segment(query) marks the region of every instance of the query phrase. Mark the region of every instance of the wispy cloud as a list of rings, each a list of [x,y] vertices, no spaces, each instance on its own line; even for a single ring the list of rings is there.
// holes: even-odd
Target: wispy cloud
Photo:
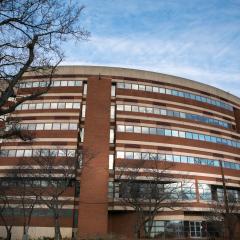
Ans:
[[[220,0],[207,1],[203,0],[189,1],[157,1],[143,0],[132,0],[127,3],[120,1],[113,0],[99,1],[94,2],[85,0],[86,5],[89,6],[85,22],[92,32],[92,38],[87,42],[83,42],[76,45],[70,42],[67,43],[67,56],[65,64],[83,64],[117,66],[150,70],[188,78],[210,84],[240,96],[240,69],[239,65],[240,59],[240,14],[237,7],[239,2],[232,0],[227,4],[219,4]]]

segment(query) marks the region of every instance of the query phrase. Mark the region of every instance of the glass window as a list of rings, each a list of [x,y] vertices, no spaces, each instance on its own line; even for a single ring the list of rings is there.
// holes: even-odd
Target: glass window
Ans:
[[[51,109],[57,109],[57,103],[51,103]]]
[[[109,140],[110,143],[114,143],[114,137],[115,133],[114,135],[114,129],[110,129],[110,133]]]
[[[68,125],[70,124],[66,123],[61,123],[61,130],[68,130]],[[71,130],[71,129],[70,128],[70,130]]]
[[[159,93],[165,94],[166,93],[165,88],[159,88]]]
[[[113,85],[111,87],[111,96],[114,97],[116,96],[116,87],[117,86]]]
[[[117,87],[120,88],[124,88],[124,83],[120,82],[122,83],[117,83]]]
[[[27,110],[28,108],[28,104],[22,104],[22,110]]]
[[[29,111],[31,108],[31,110],[35,109],[36,105],[34,104],[29,104]]]
[[[139,126],[134,126],[134,132],[137,133],[141,133],[141,127]]]
[[[133,126],[125,126],[126,130],[126,132],[133,132]]]
[[[50,103],[43,103],[43,109],[50,109]]]
[[[49,152],[49,156],[54,157],[54,156],[58,156],[58,150],[54,149],[50,149]]]
[[[73,104],[73,109],[79,109],[80,107],[80,103],[76,102],[74,103]]]
[[[198,134],[194,133],[192,135],[194,140],[198,140]]]
[[[145,107],[141,107],[140,105],[139,110],[139,112],[141,112],[145,113],[146,110]]]
[[[35,157],[40,156],[40,150],[35,149],[34,151],[33,149],[32,156]]]
[[[15,157],[17,151],[15,150],[9,150],[8,153],[8,157]]]
[[[75,86],[82,86],[82,81],[75,81]]]
[[[39,87],[39,82],[33,82],[32,85],[34,87]]]
[[[149,160],[150,158],[150,157],[149,153],[144,152],[142,153],[141,154],[141,159],[145,160]]]
[[[203,134],[199,134],[199,140],[204,141],[205,141],[205,138]]]
[[[118,125],[117,128],[118,131],[121,132],[125,132],[125,126],[123,125]]]
[[[67,86],[68,84],[68,82],[66,81],[61,81],[61,86]]]
[[[117,158],[124,158],[124,152],[122,151],[117,151]]]
[[[74,86],[75,85],[75,81],[68,81],[68,86]]]
[[[131,112],[132,108],[131,109],[131,105],[125,105],[124,108],[125,111],[127,111]]]
[[[139,85],[139,90],[144,91],[145,91],[145,86],[143,85]]]
[[[68,150],[67,151],[67,156],[70,157],[75,157],[75,150],[71,149],[70,149]]]
[[[167,129],[165,129],[165,136],[172,136],[172,131]]]
[[[149,134],[149,128],[147,127],[142,127],[142,133],[145,134]]]
[[[80,139],[82,143],[84,140],[84,128],[81,128],[80,131]]]
[[[66,105],[66,109],[71,109],[73,104],[74,103],[71,103],[67,102]]]
[[[175,96],[178,96],[178,91],[174,90],[172,90],[172,94]]]
[[[131,89],[131,84],[129,83],[125,83],[125,89]]]
[[[117,108],[118,111],[123,111],[124,109],[124,105],[119,105],[118,103]]]
[[[53,123],[52,129],[55,130],[60,130],[60,123]]]
[[[172,95],[170,94],[172,94],[172,90],[166,88],[166,94]]]
[[[138,85],[136,84],[132,84],[132,89],[134,90],[138,90]]]
[[[16,153],[16,157],[23,157],[24,153],[24,150],[17,150]]]
[[[40,152],[41,156],[49,156],[49,150],[47,149],[41,149]]]
[[[175,155],[172,157],[174,158],[174,162],[181,162],[180,157],[181,156]]]
[[[166,161],[173,161],[173,155],[170,155],[166,154]]]
[[[60,81],[53,81],[53,85],[54,87],[58,87],[62,85],[61,84]]]
[[[165,134],[165,130],[163,129],[157,128],[157,135],[161,135],[164,136]]]
[[[149,160],[154,160],[154,161],[158,160],[158,154],[156,153],[150,153],[149,158],[151,159]]]
[[[188,156],[181,156],[181,162],[183,163],[187,163],[188,162],[187,157]]]
[[[160,110],[161,114],[162,115],[167,115],[167,111],[163,109]]]
[[[85,118],[86,112],[86,105],[84,103],[82,106],[82,117]],[[112,107],[112,106],[111,105],[111,107]],[[112,109],[111,108],[111,110],[112,110]]]
[[[178,131],[174,130],[172,130],[172,136],[177,137],[179,136]]]
[[[152,92],[153,89],[152,86],[146,86],[146,91]]]
[[[153,92],[159,93],[158,92],[158,87],[153,87]]]
[[[188,157],[188,163],[193,164],[195,163],[194,158],[195,157]]]
[[[78,127],[77,123],[70,123],[69,126],[69,130],[77,130],[78,128]]]
[[[158,160],[163,161],[166,159],[166,155],[164,154],[158,154]]]
[[[159,108],[155,108],[153,109],[154,113],[155,114],[160,114],[160,109]]]
[[[26,88],[31,88],[33,83],[31,82],[24,82],[26,83],[22,83],[24,84]]]
[[[134,155],[133,156],[133,152],[126,152],[125,154],[125,158],[128,159],[133,159]]]
[[[36,130],[43,130],[44,128],[44,124],[38,123],[36,126]]]
[[[134,152],[134,159],[138,159],[136,160],[141,159],[141,153],[139,152]]]
[[[46,87],[49,83],[50,82],[41,81],[39,84],[40,87]]]
[[[205,141],[210,141],[210,136],[206,135],[205,136]]]
[[[52,124],[50,123],[45,123],[44,130],[51,130],[52,128]]]
[[[66,156],[67,150],[63,149],[58,151],[58,156]]]
[[[150,134],[156,135],[157,133],[156,129],[157,130],[156,128],[149,128],[150,132]]]
[[[58,109],[64,109],[65,107],[65,103],[61,102],[62,103],[58,103]]]
[[[87,83],[84,83],[83,86],[83,95],[87,95]]]
[[[138,112],[138,106],[132,106],[132,111],[134,112]]]
[[[25,150],[24,153],[24,157],[31,157],[32,155],[32,150]]]
[[[186,138],[191,139],[192,139],[192,133],[190,132],[186,132]]]
[[[112,170],[114,166],[114,155],[113,154],[109,154],[109,169]]]
[[[146,110],[147,113],[153,113],[153,108],[149,107],[147,107]]]
[[[186,133],[182,131],[179,131],[179,137],[184,138],[186,138]]]

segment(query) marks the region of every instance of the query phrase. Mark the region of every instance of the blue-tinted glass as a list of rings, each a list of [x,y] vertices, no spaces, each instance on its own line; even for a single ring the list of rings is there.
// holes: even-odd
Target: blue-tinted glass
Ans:
[[[165,129],[165,136],[171,136],[172,134],[171,135],[171,130]]]
[[[188,132],[186,132],[186,138],[191,139],[192,139],[192,133]]]
[[[162,129],[158,128],[157,131],[157,135],[163,135],[164,137],[165,133],[164,129]]]

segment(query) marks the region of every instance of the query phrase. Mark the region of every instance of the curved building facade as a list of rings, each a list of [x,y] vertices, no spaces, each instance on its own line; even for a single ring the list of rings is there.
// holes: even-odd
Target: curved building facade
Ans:
[[[40,150],[45,157],[54,157],[60,163],[69,158],[78,159],[74,183],[69,185],[59,199],[63,202],[60,213],[60,225],[63,236],[78,236],[83,238],[93,235],[106,235],[111,233],[133,238],[137,215],[133,207],[124,201],[123,184],[133,172],[138,173],[134,181],[146,197],[146,184],[154,179],[150,177],[154,170],[163,171],[163,163],[170,163],[158,183],[163,187],[170,183],[178,183],[181,196],[178,202],[154,215],[151,236],[168,236],[197,238],[206,236],[207,230],[215,235],[215,230],[205,226],[206,215],[214,210],[210,205],[211,201],[224,202],[224,195],[237,202],[240,198],[240,99],[222,90],[197,82],[169,75],[139,70],[109,67],[79,66],[60,66],[54,75],[50,90],[38,98],[20,105],[17,110],[8,117],[18,119],[20,127],[31,132],[35,136],[32,142],[26,142],[14,139],[1,142],[1,169],[2,185],[9,185],[9,180],[6,176],[7,171],[26,159],[38,159]],[[38,204],[34,209],[30,225],[30,234],[34,237],[54,234],[54,219],[50,208]],[[24,77],[18,88],[18,93],[23,95],[45,86],[46,76],[29,74]],[[22,217],[20,209],[14,219],[14,231],[15,237],[21,231]],[[41,188],[45,188],[44,177],[34,180]],[[0,232],[4,232],[3,225]]]

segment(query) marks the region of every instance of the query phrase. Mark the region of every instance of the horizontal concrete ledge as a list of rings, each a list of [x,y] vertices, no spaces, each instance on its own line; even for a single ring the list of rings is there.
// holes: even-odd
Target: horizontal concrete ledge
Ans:
[[[162,82],[179,85],[179,86],[183,86],[202,91],[227,99],[239,105],[240,103],[240,98],[227,92],[209,85],[192,80],[170,75],[155,72],[133,69],[116,67],[98,66],[90,66],[70,65],[65,66],[59,66],[57,69],[56,74],[59,75],[69,74],[74,75],[100,75],[120,77],[126,77],[140,79],[150,80]],[[29,76],[30,74],[24,75]]]

